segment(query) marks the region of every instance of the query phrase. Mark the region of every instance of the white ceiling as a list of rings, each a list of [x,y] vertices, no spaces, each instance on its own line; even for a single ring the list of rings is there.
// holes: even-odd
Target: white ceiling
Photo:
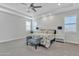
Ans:
[[[1,3],[0,5],[2,5],[6,7],[10,8],[17,11],[18,12],[19,12],[24,15],[29,16],[39,16],[44,15],[49,13],[53,14],[57,14],[58,13],[67,11],[75,9],[78,9],[79,7],[78,6],[79,4],[77,3],[73,3],[75,4],[71,3],[61,3],[60,7],[58,4],[59,3],[35,3],[35,5],[39,5],[43,7],[41,8],[36,9],[37,11],[38,12],[34,12],[34,11],[30,9],[30,12],[28,12],[28,9],[31,3]]]
[[[36,4],[39,5],[44,6],[41,8],[36,10],[38,11],[34,14],[36,15],[40,15],[48,13],[55,12],[57,10],[64,8],[68,8],[73,6],[73,4],[66,4],[62,3],[60,6],[56,3],[47,3],[43,4]]]
[[[68,4],[69,3],[61,3],[60,7],[58,4],[59,3],[36,3],[33,5],[38,6],[42,6],[42,8],[37,8],[37,10],[36,8],[37,12],[32,11],[34,10],[29,10],[31,11],[27,13],[33,13],[33,15],[40,15],[51,12],[54,12],[59,9],[72,7],[74,5],[72,3]],[[29,7],[30,3],[26,4],[28,3],[25,3],[21,5],[25,6],[26,10],[26,12]]]

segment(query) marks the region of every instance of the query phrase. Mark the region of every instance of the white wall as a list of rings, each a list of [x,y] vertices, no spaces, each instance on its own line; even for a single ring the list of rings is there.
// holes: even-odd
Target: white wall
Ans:
[[[38,19],[38,21],[37,21],[40,28],[44,28],[51,29],[49,28],[56,29],[57,29],[57,25],[58,26],[62,26],[63,27],[62,32],[63,32],[62,35],[64,35],[65,42],[78,43],[79,45],[79,10],[74,10],[66,12],[65,12],[53,15],[53,18],[51,19],[48,18],[47,20]],[[77,17],[77,32],[75,33],[65,33],[64,30],[64,17],[69,16],[71,15],[76,15]],[[47,16],[46,15],[46,17],[47,17]],[[59,30],[57,30],[57,31],[58,31]]]
[[[25,20],[27,20],[21,17],[10,14],[2,12],[0,12],[0,42],[12,40],[23,37],[26,35]]]
[[[64,35],[65,41],[66,42],[76,43],[79,44],[79,11],[77,10],[73,10],[71,11],[70,11],[58,14],[57,16],[56,14],[56,18],[59,18],[56,20],[60,20],[57,22],[61,22],[62,25],[64,25],[64,20],[63,22],[64,18],[64,17],[68,16],[73,15],[77,16],[77,32],[67,32],[63,33],[66,35]],[[64,28],[64,27],[63,26],[63,28]]]

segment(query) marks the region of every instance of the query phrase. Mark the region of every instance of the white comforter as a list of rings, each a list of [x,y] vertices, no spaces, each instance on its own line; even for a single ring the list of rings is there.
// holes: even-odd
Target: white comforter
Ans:
[[[41,39],[41,44],[48,48],[50,47],[50,42],[53,38],[54,40],[54,34],[41,33],[35,33],[31,35],[43,37],[42,41]]]

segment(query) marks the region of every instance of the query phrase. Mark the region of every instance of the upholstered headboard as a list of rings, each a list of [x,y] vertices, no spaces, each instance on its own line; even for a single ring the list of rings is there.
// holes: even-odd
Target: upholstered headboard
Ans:
[[[40,32],[43,33],[52,34],[56,34],[56,30],[48,29],[40,29],[39,33]]]

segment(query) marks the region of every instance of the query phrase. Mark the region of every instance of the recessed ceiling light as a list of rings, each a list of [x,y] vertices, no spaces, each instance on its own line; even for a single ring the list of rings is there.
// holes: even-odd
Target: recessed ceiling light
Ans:
[[[58,6],[62,5],[60,4],[62,3],[58,3]]]

